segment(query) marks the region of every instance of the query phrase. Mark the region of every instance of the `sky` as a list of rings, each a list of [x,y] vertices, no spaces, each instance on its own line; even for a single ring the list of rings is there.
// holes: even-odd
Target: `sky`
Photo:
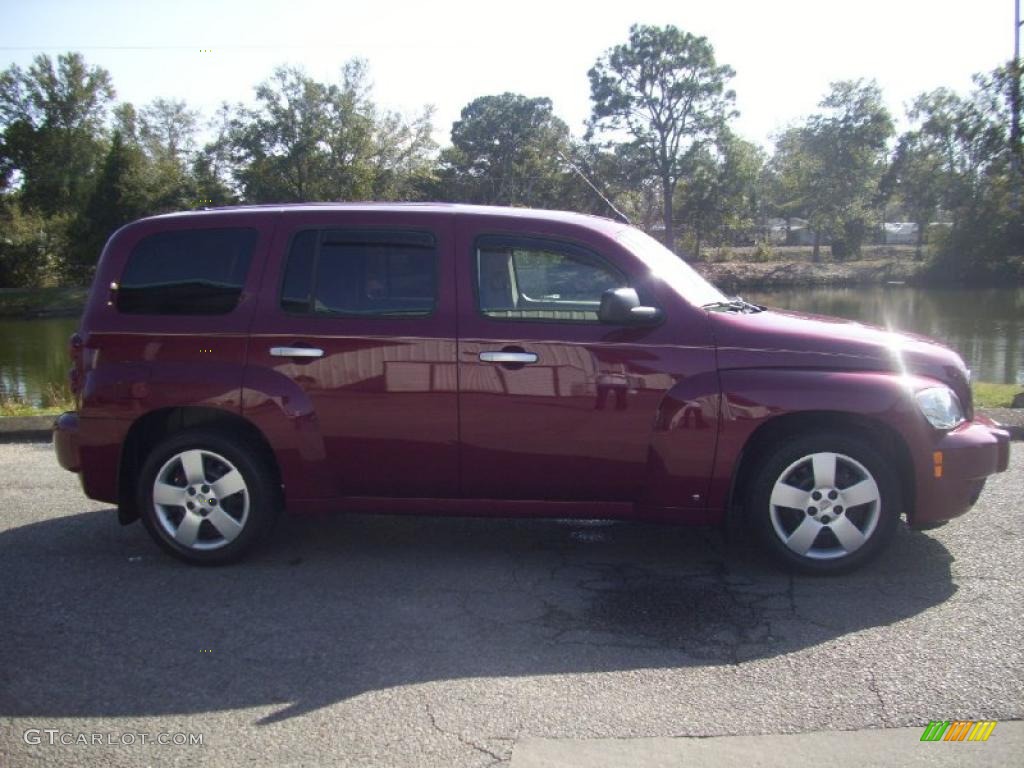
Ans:
[[[709,38],[719,62],[732,66],[740,116],[733,125],[739,134],[770,148],[773,135],[812,112],[834,79],[876,78],[897,121],[916,94],[941,86],[967,92],[973,73],[991,70],[1013,56],[1013,0],[862,0],[856,4],[829,0],[718,0],[633,0],[623,3],[521,0],[506,4],[444,0],[229,1],[0,0],[0,68],[15,63],[26,67],[39,52],[54,55],[72,49],[110,71],[120,100],[142,105],[157,97],[183,99],[209,119],[220,102],[252,102],[255,86],[279,64],[299,65],[318,80],[337,81],[342,63],[355,56],[367,58],[378,104],[411,115],[428,103],[435,106],[435,138],[444,145],[462,108],[475,97],[509,91],[552,98],[555,112],[580,137],[590,110],[587,70],[609,47],[626,41],[631,23],[670,25]]]

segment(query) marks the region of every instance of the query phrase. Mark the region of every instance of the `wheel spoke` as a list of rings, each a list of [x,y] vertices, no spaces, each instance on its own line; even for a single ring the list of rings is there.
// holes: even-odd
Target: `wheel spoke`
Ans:
[[[858,529],[854,523],[844,516],[840,516],[831,525],[831,529],[840,543],[848,554],[860,548],[864,543],[866,539],[862,532]]]
[[[234,540],[242,530],[243,526],[222,509],[218,507],[207,518],[222,536],[228,541]]]
[[[245,482],[241,474],[238,470],[232,470],[211,485],[217,498],[222,500],[239,491],[245,490]]]
[[[812,547],[823,525],[811,517],[805,517],[785,542],[789,548],[798,554],[803,555]]]
[[[153,499],[154,503],[159,505],[181,507],[185,505],[185,489],[161,481],[157,481],[154,486],[153,493]]]
[[[195,544],[202,518],[191,512],[186,512],[174,535],[175,540],[180,544],[187,547],[191,547]]]
[[[867,478],[841,491],[843,499],[848,509],[850,508],[879,500],[879,491],[877,486],[873,479]]]
[[[808,496],[807,492],[782,482],[777,482],[773,489],[770,502],[774,506],[778,506],[795,509],[803,511],[808,504]]]
[[[836,454],[832,453],[817,453],[812,456],[812,461],[815,487],[820,488],[829,488],[834,487],[835,483],[836,463]]]
[[[203,461],[202,452],[198,450],[190,450],[180,454],[180,460],[188,483],[192,485],[205,483],[206,479]]]

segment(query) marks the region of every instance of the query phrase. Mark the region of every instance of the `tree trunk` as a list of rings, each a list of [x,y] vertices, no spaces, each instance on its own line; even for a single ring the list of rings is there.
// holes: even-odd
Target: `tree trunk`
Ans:
[[[665,230],[664,239],[664,243],[666,247],[674,252],[674,230],[672,188],[670,181],[667,177],[663,177],[662,181],[663,195],[663,222]]]
[[[814,232],[813,248],[812,257],[812,261],[816,263],[820,261],[820,236],[821,232],[820,227],[815,227]]]
[[[925,227],[925,223],[919,221],[916,239],[916,243],[915,260],[920,261],[922,257],[922,250],[924,238]]]

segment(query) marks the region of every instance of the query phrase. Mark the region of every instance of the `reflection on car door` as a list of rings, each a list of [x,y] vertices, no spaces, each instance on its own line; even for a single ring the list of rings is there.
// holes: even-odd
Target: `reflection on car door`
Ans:
[[[277,234],[268,274],[282,276],[264,290],[250,345],[250,369],[269,369],[297,384],[308,400],[306,419],[315,422],[304,427],[298,417],[295,426],[320,434],[323,455],[316,461],[301,457],[319,494],[328,497],[361,496],[454,498],[458,493],[454,288],[450,283],[453,229],[450,217],[347,215],[311,215],[287,218],[288,226]],[[246,403],[251,412],[270,404]]]
[[[628,501],[636,498],[643,482],[653,421],[660,400],[674,380],[655,353],[644,346],[657,330],[616,328],[598,323],[597,310],[603,291],[629,284],[629,277],[589,245],[554,237],[495,234],[496,224],[480,217],[466,218],[458,222],[460,430],[463,495],[469,498]]]

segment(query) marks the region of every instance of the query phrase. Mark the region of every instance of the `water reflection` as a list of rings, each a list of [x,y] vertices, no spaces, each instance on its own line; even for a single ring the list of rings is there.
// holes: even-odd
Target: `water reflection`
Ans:
[[[69,366],[68,339],[78,326],[78,318],[57,318],[41,320],[0,320],[0,394],[19,396],[40,404],[44,392],[50,384],[66,385]]]
[[[1010,383],[1024,382],[1024,289],[942,289],[899,286],[863,286],[850,288],[808,287],[744,292],[744,298],[767,306],[841,317],[902,331],[917,333],[934,338],[954,348],[961,354],[977,380]]]

